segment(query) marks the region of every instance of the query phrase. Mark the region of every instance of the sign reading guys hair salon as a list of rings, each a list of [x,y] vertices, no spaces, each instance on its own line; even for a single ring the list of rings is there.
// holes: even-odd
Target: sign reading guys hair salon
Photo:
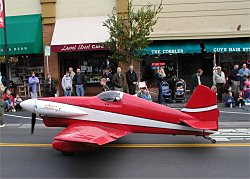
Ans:
[[[0,28],[5,28],[5,24],[4,26],[5,22],[4,24],[5,19],[4,8],[4,0],[0,0]]]
[[[90,44],[75,44],[59,45],[53,45],[51,46],[51,50],[54,52],[68,52],[85,51],[92,51],[105,50],[109,50],[102,45],[98,43],[92,43]]]
[[[250,52],[250,47],[241,48],[239,47],[232,48],[234,47],[230,48],[214,48],[213,51],[216,52]]]

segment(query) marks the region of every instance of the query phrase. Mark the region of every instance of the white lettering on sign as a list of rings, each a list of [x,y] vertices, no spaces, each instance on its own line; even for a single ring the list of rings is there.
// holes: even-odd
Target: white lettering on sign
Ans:
[[[151,50],[151,53],[154,54],[161,54],[161,50]]]
[[[103,49],[104,47],[102,45],[98,44],[94,44],[90,47],[93,49]]]
[[[76,45],[70,46],[64,45],[62,49],[60,50],[63,51],[73,51],[77,49],[77,46]]]
[[[98,50],[105,50],[105,47],[103,45],[99,44],[74,44],[70,45],[57,45],[59,46],[55,48],[54,46],[54,48],[56,52],[74,51],[83,51]]]
[[[240,48],[229,48],[228,51],[231,52],[240,52]]]
[[[214,48],[213,51],[216,52],[227,52],[227,48]]]
[[[84,45],[86,44],[81,44],[78,46],[78,50],[90,50],[91,49],[91,45],[90,44]]]
[[[151,50],[151,53],[154,54],[173,54],[184,53],[184,50],[182,49],[166,49],[162,50]]]
[[[182,49],[165,49],[167,50],[163,50],[163,54],[166,53],[172,54],[183,53],[184,50]]]
[[[213,51],[216,52],[241,52],[241,51],[245,52],[249,52],[250,50],[250,48],[242,48],[236,47],[234,48],[214,48]]]
[[[242,51],[245,52],[250,52],[250,47],[248,48],[243,48]]]
[[[24,46],[26,47],[8,47],[8,51],[10,52],[15,51],[24,51],[28,50],[28,47]],[[0,48],[0,52],[1,50],[3,53],[4,49],[5,48]]]

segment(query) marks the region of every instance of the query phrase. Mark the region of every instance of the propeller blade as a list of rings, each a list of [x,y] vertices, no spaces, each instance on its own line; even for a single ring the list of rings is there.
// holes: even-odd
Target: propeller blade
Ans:
[[[36,113],[32,113],[31,127],[31,134],[33,134],[35,126],[36,120]]]

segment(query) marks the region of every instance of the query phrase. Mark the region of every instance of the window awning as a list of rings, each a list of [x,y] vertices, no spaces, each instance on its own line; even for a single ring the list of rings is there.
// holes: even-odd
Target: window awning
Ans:
[[[108,30],[104,25],[103,27],[103,22],[108,19],[108,16],[98,16],[96,17],[83,17],[77,18],[57,19],[56,22],[55,28],[54,30],[51,45],[51,50],[54,52],[67,52],[82,51],[103,50],[107,50],[102,45],[98,44],[104,42],[109,39],[109,34]]]
[[[204,44],[206,51],[207,52],[218,52],[222,53],[229,52],[227,53],[240,52],[250,52],[250,38],[233,38],[229,39],[220,39],[206,40],[205,39]]]
[[[158,41],[154,42],[145,49],[145,53],[151,55],[171,54],[175,54],[182,53],[180,54],[189,53],[200,53],[201,51],[199,44],[195,41],[183,41],[177,40],[179,41]]]
[[[6,21],[7,41],[8,45],[8,54],[11,55],[38,54],[42,54],[43,52],[42,37],[42,24],[41,15],[37,14],[33,15],[15,16],[6,17]],[[0,55],[5,55],[4,48],[4,30],[0,28]]]

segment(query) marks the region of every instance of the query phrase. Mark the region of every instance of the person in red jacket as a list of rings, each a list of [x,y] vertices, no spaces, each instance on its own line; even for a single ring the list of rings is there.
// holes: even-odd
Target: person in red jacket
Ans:
[[[14,98],[11,94],[11,91],[8,89],[7,89],[5,94],[4,94],[2,98],[4,102],[4,108],[5,112],[10,112],[14,110]]]

